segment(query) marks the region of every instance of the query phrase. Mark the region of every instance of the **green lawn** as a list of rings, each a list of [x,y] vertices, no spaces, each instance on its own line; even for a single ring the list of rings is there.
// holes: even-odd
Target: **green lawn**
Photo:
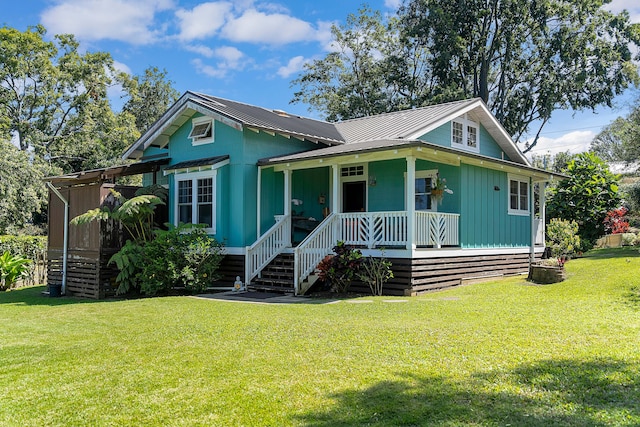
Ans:
[[[505,426],[571,426],[640,425],[640,259],[637,249],[597,251],[567,264],[568,280],[556,285],[533,286],[521,278],[498,280],[411,298],[371,297],[328,304],[262,305],[179,297],[97,302],[68,298],[53,299],[40,296],[41,287],[21,289],[0,295],[0,426],[142,425],[147,426],[335,426],[346,425]]]

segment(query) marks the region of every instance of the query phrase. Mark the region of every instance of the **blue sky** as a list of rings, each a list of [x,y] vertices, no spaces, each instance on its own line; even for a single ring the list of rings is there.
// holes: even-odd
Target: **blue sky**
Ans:
[[[30,0],[18,1],[2,0],[0,24],[23,30],[32,25],[43,24],[51,35],[61,33],[74,33],[84,49],[110,52],[119,68],[133,74],[141,74],[149,65],[165,69],[179,92],[191,90],[311,117],[318,117],[317,113],[309,112],[306,105],[289,104],[294,91],[289,82],[296,77],[306,61],[323,57],[330,49],[330,29],[332,24],[342,24],[349,13],[356,13],[363,2],[359,0],[277,0],[270,1],[248,0],[214,1],[172,0]],[[620,115],[627,113],[632,94],[618,98],[616,109],[599,108],[597,114],[585,113],[557,112],[545,128],[537,152],[582,151],[601,128]],[[640,22],[640,3],[636,0],[613,0],[607,7],[615,12],[628,9],[634,22]],[[393,14],[401,0],[369,0],[370,8]]]

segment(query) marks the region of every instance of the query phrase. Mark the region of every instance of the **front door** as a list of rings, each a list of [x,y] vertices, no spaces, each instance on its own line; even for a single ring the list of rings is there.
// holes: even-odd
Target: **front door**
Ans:
[[[344,213],[355,212],[366,212],[366,181],[354,181],[352,182],[343,182],[342,187],[342,209]]]

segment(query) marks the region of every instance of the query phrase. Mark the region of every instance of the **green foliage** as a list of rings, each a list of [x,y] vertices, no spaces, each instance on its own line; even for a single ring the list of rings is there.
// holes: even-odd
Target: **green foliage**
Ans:
[[[21,235],[17,236],[11,235],[0,235],[0,253],[7,252],[16,257],[26,258],[32,261],[29,265],[25,282],[30,285],[44,283],[46,278],[47,236],[35,236]]]
[[[139,276],[142,264],[146,261],[143,256],[143,246],[128,239],[124,246],[109,259],[109,264],[115,264],[119,271],[115,282],[119,285],[115,293],[119,295],[127,294],[131,292],[138,292],[140,289]]]
[[[145,244],[143,252],[144,261],[139,276],[142,294],[153,295],[160,293],[165,293],[171,289],[182,288],[195,293],[204,291],[214,281],[220,277],[217,272],[224,255],[222,245],[213,238],[208,236],[202,227],[187,224],[165,230],[155,230],[155,239]]]
[[[610,162],[617,161],[632,162],[637,160],[640,156],[640,105],[636,105],[628,115],[624,117],[619,117],[603,129],[594,139],[591,144],[590,149],[604,160]],[[640,104],[640,97],[635,103]]]
[[[30,260],[19,256],[12,255],[7,251],[0,255],[0,291],[5,291],[14,287],[18,280],[27,276],[28,275]]]
[[[583,110],[609,104],[631,84],[639,81],[632,48],[640,43],[640,33],[636,24],[631,24],[627,12],[615,14],[604,9],[600,0],[582,0],[573,3],[562,0],[479,2],[453,2],[446,0],[409,0],[402,3],[397,15],[386,19],[364,7],[357,16],[349,15],[346,26],[332,28],[334,50],[324,58],[307,63],[303,73],[291,84],[299,88],[292,101],[307,103],[333,121],[479,96],[516,140],[528,133],[530,126],[536,124],[534,141],[525,149],[530,150],[555,109]]]
[[[352,281],[357,274],[360,265],[362,261],[362,253],[358,250],[346,245],[343,241],[339,241],[333,249],[335,255],[327,257],[318,265],[319,278],[326,282],[330,283],[332,291],[339,293],[347,293]]]
[[[394,277],[392,269],[392,263],[383,257],[379,258],[375,258],[370,256],[362,261],[357,272],[357,277],[369,286],[373,296],[381,296],[383,293],[383,285],[389,280]]]
[[[74,225],[79,225],[89,223],[95,221],[101,221],[112,220],[120,222],[125,228],[134,241],[141,242],[152,240],[153,218],[156,206],[166,204],[159,197],[151,194],[141,194],[128,199],[115,190],[111,189],[111,194],[114,199],[114,206],[104,206],[90,210],[72,219],[70,223]]]
[[[579,250],[580,246],[580,237],[577,235],[578,231],[578,225],[575,221],[571,221],[554,218],[550,222],[546,227],[547,242],[546,244],[551,250],[552,255],[557,258],[571,256]]]
[[[579,227],[578,233],[581,240],[581,251],[591,248],[596,240],[605,233],[603,222],[608,211],[617,208],[620,202],[620,197],[618,193],[618,176],[611,173],[606,164],[593,153],[580,153],[573,158],[564,171],[570,178],[561,181],[554,187],[549,188],[548,217],[576,221]]]

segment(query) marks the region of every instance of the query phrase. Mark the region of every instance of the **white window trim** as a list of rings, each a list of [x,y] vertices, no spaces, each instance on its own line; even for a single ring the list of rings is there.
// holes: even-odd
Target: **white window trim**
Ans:
[[[531,193],[532,191],[529,178],[525,176],[508,174],[507,191],[507,200],[508,214],[511,215],[529,216],[531,207]],[[515,181],[518,182],[518,201],[520,196],[519,187],[520,189],[520,183],[524,183],[527,184],[527,210],[515,209],[511,209],[511,181]]]
[[[198,218],[197,185],[198,179],[212,178],[212,226],[204,229],[207,234],[216,234],[216,209],[217,193],[216,188],[217,169],[204,171],[188,173],[182,173],[174,174],[174,192],[173,196],[174,206],[174,218],[173,222],[176,227],[178,225],[179,215],[178,193],[179,181],[192,181],[192,198],[191,202],[192,208],[192,218]]]
[[[438,174],[438,169],[433,169],[431,170],[419,170],[415,171],[415,179],[430,178],[432,179],[432,189]],[[421,210],[415,209],[416,211],[425,212],[437,212],[438,203],[432,197],[431,209]],[[405,171],[404,176],[405,188],[407,184],[407,176]],[[416,195],[415,190],[415,182],[413,185],[413,190],[414,200]],[[405,210],[407,210],[407,205],[405,199]]]
[[[458,148],[467,151],[479,153],[480,149],[480,129],[479,124],[469,119],[465,113],[464,115],[455,119],[451,120],[450,131],[451,129],[450,135],[451,147]],[[462,129],[463,133],[462,138],[463,143],[458,143],[454,142],[453,137],[453,122],[462,124]],[[475,147],[471,147],[466,143],[468,139],[468,127],[472,127],[476,129],[476,142]]]
[[[192,141],[192,145],[195,146],[213,143],[215,139],[215,122],[212,117],[203,116],[192,119],[192,128],[190,132],[189,137]],[[206,123],[210,123],[211,137],[193,137],[192,134],[196,126]]]

